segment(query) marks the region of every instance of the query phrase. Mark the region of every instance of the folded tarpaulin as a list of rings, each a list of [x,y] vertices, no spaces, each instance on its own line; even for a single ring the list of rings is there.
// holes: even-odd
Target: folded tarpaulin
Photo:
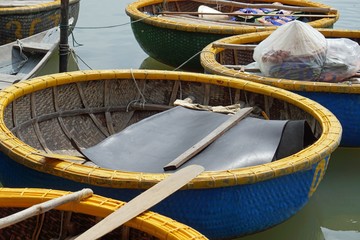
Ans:
[[[213,112],[193,110],[181,107],[175,107],[171,109],[142,120],[113,135],[96,145],[81,151],[85,156],[99,166],[111,169],[140,172],[150,172],[154,173],[163,172],[163,167],[172,161],[207,135],[231,116]],[[207,171],[233,169],[267,163],[277,158],[294,153],[302,149],[304,144],[304,121],[296,121],[291,124],[286,120],[265,120],[248,116],[222,135],[215,141],[187,162],[182,167],[192,164],[203,165]],[[291,126],[285,141],[280,144],[287,125]],[[278,150],[279,144],[286,147]],[[300,131],[293,136],[292,131]]]

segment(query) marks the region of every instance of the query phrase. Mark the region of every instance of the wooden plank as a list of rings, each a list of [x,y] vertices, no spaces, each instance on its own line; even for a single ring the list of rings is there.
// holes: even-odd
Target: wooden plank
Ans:
[[[160,15],[160,17],[165,18],[169,20],[183,22],[191,24],[192,23],[197,24],[201,23],[209,25],[220,26],[230,26],[237,25],[256,26],[272,26],[270,25],[261,23],[243,22],[239,21],[223,20],[217,20],[211,19],[201,18],[197,16],[188,15],[182,14],[178,14],[180,15]]]
[[[9,85],[15,82],[16,81],[18,81],[22,79],[22,77],[20,76],[15,75],[5,74],[0,73],[0,82],[10,83],[9,84]]]
[[[258,44],[237,44],[223,43],[215,42],[211,45],[214,47],[219,48],[229,49],[244,50],[254,50],[257,45]]]
[[[309,17],[328,18],[334,18],[338,16],[334,14],[330,15],[320,14],[280,14],[260,13],[251,13],[231,12],[216,13],[194,12],[177,12],[163,11],[158,13],[158,14],[171,15],[178,15],[182,14],[195,15],[217,15],[236,16],[243,16],[245,17],[250,16],[254,17],[269,16],[290,17],[288,16],[301,17]]]
[[[43,213],[55,208],[59,206],[70,202],[82,200],[82,199],[90,197],[93,193],[94,192],[90,189],[83,189],[83,190],[68,194],[39,204],[34,205],[28,208],[16,213],[6,217],[0,219],[0,229],[7,227],[29,218]]]
[[[156,204],[160,202],[173,193],[178,190],[197,176],[204,171],[204,167],[197,165],[191,165],[172,174],[163,180],[139,195],[111,214],[76,238],[76,240],[88,240],[97,239],[118,227],[147,210]]]
[[[229,68],[236,70],[239,70],[243,72],[261,72],[261,70],[260,69],[255,67],[251,68],[246,66],[247,65],[223,65],[224,67]]]
[[[176,169],[189,160],[213,142],[222,135],[228,130],[232,127],[236,125],[237,123],[248,115],[250,114],[253,109],[253,107],[246,107],[248,108],[243,108],[239,110],[236,114],[232,116],[226,121],[219,126],[211,132],[201,140],[178,157],[174,160],[165,166],[164,167],[164,171],[170,170],[174,170]]]
[[[295,11],[321,13],[336,12],[337,10],[333,8],[310,7],[294,6],[285,5],[265,4],[253,4],[238,2],[233,1],[215,0],[192,0],[192,1],[210,4],[220,5],[231,6],[242,8],[262,8],[279,9],[284,10]]]
[[[53,46],[53,44],[45,43],[34,42],[28,43],[30,42],[24,43],[26,42],[21,42],[21,44],[16,44],[12,47],[19,49],[22,49],[22,51],[29,52],[33,52],[46,53],[51,50],[51,49]]]
[[[75,156],[65,155],[53,153],[35,152],[33,154],[41,156],[47,159],[55,159],[69,162],[73,162],[78,164],[82,164],[86,162],[87,160],[84,158]]]

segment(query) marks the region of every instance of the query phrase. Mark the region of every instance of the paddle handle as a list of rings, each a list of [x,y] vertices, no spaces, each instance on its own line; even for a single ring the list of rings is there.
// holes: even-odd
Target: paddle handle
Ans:
[[[238,111],[237,113],[232,116],[226,121],[216,128],[205,137],[171,162],[165,166],[164,167],[164,171],[170,170],[174,170],[178,168],[213,142],[231,128],[248,115],[250,114],[253,109],[253,107],[246,107],[248,108],[243,108]]]
[[[59,206],[73,201],[79,201],[85,198],[86,198],[90,197],[93,193],[94,192],[90,189],[83,189],[83,190],[72,193],[62,196],[58,198],[49,200],[49,201],[34,205],[28,208],[16,213],[6,217],[0,219],[0,229],[7,227],[22,221],[28,218],[41,214]]]
[[[101,221],[76,238],[76,240],[90,240],[99,238],[106,234],[140,214],[158,203],[188,183],[194,178],[204,171],[204,167],[197,165],[191,165],[170,175],[162,181],[158,183],[144,192],[139,195],[123,206],[119,209],[109,215]]]

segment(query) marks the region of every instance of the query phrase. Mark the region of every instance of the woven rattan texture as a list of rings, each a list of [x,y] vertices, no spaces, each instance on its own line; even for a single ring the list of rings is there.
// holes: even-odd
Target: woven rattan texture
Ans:
[[[10,14],[8,14],[0,9],[0,45],[15,41],[19,39],[25,38],[37,33],[44,31],[57,26],[60,24],[60,3],[57,7],[47,8],[46,7],[42,8],[40,7],[36,12],[31,8],[27,11],[25,10],[21,12]],[[79,7],[80,3],[77,1],[69,5],[69,18],[74,18],[74,25],[78,18],[79,11]]]
[[[67,237],[76,236],[82,233],[94,225],[100,220],[97,217],[84,214],[59,211],[55,210],[52,210],[46,213],[32,217],[21,222],[0,230],[0,240],[17,239],[21,240],[40,239],[57,239],[60,237]],[[158,239],[142,231],[130,228],[128,240],[156,240]],[[19,208],[0,208],[0,218],[5,217],[18,212],[23,209]],[[121,236],[122,228],[118,228],[101,238],[110,240],[118,238]],[[70,217],[69,221],[65,220]]]

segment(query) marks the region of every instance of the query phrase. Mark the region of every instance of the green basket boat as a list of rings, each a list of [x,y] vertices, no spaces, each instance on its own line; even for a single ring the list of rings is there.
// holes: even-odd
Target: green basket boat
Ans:
[[[340,123],[332,113],[314,101],[288,91],[252,82],[228,77],[186,72],[146,70],[91,70],[49,75],[18,83],[0,91],[0,170],[0,181],[7,187],[33,187],[52,188],[73,191],[87,186],[103,196],[128,201],[167,177],[173,171],[164,171],[163,165],[201,141],[209,136],[198,130],[203,129],[210,135],[231,118],[228,114],[214,113],[215,109],[230,110],[237,106],[254,108],[250,117],[246,117],[186,163],[181,168],[189,164],[202,165],[206,170],[191,181],[184,187],[156,205],[152,210],[190,226],[211,239],[233,238],[267,229],[288,219],[303,207],[316,190],[326,171],[331,154],[339,145],[342,129]],[[262,129],[283,133],[291,123],[301,123],[299,128],[287,138],[270,136],[265,145],[258,142],[265,140]],[[214,111],[200,111],[174,105],[175,101],[189,98],[194,98],[192,107],[204,107]],[[282,149],[286,146],[296,146],[294,140],[300,140],[301,145],[279,157],[277,149]],[[266,155],[267,161],[249,165],[247,160],[256,159]],[[303,140],[307,128],[315,138],[305,144]],[[110,146],[115,146],[115,160],[111,155]],[[242,159],[234,161],[238,153],[246,154]],[[93,149],[97,155],[93,158],[87,154]],[[117,164],[131,164],[128,166],[114,166]],[[164,157],[159,157],[160,153],[169,154]]]
[[[198,53],[199,54],[206,45],[218,39],[233,35],[270,30],[274,30],[277,26],[245,22],[227,21],[210,21],[206,19],[196,17],[199,6],[204,5],[214,8],[221,9],[221,11],[226,13],[235,11],[239,9],[238,2],[231,1],[191,0],[171,0],[167,1],[157,0],[140,0],[127,5],[126,12],[132,22],[131,26],[136,39],[144,51],[151,57],[159,61],[172,66],[185,68],[191,70],[202,70]],[[330,28],[337,20],[340,14],[336,10],[326,5],[316,2],[297,0],[280,0],[279,2],[292,8],[305,10],[301,12],[317,17],[306,17],[306,21],[312,26],[318,28]],[[274,2],[269,0],[240,1],[248,5],[240,5],[253,7],[260,6],[275,6],[270,4]],[[164,11],[168,14],[159,14]],[[298,19],[305,21],[304,17]]]
[[[243,79],[273,86],[295,92],[306,97],[310,98],[326,107],[337,116],[341,123],[343,128],[343,133],[341,146],[348,147],[360,147],[360,129],[357,124],[360,120],[359,110],[360,94],[360,86],[358,83],[349,81],[337,82],[321,82],[285,79],[274,78],[256,75],[256,72],[250,72],[232,68],[240,65],[244,66],[254,62],[253,56],[254,48],[260,42],[268,37],[272,32],[264,32],[260,33],[253,33],[233,36],[217,40],[205,47],[201,57],[201,63],[207,73],[218,74]],[[346,38],[354,41],[360,44],[360,30],[324,29],[317,29],[327,38]]]
[[[60,25],[61,0],[46,0],[42,1],[0,1],[0,45],[12,42],[18,39],[22,39],[30,36],[58,26]],[[80,0],[69,0],[69,18],[72,18],[71,26],[75,26],[79,15]]]

